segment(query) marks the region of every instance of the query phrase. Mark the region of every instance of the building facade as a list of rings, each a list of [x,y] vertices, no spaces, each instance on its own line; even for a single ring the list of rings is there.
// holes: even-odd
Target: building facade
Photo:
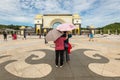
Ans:
[[[35,22],[35,33],[38,34],[46,33],[52,29],[57,27],[59,25],[63,23],[70,23],[74,24],[77,28],[74,30],[72,30],[72,33],[75,34],[81,34],[81,19],[79,15],[77,14],[43,14],[45,15],[38,14],[37,16],[36,14],[35,20],[34,24]]]

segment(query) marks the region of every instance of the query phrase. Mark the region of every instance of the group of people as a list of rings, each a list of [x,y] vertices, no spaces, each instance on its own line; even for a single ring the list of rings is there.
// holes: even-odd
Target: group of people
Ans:
[[[58,66],[62,67],[64,62],[65,62],[65,61],[69,63],[70,59],[69,53],[70,55],[70,50],[72,47],[69,41],[69,37],[70,38],[73,36],[68,32],[64,32],[62,36],[60,37],[55,41],[54,40],[55,46],[55,61],[56,67],[60,67]],[[65,54],[65,58],[64,56]]]
[[[65,62],[65,61],[69,63],[70,59],[69,53],[70,55],[70,49],[72,49],[72,47],[69,41],[69,38],[73,37],[71,36],[73,35],[68,32],[64,32],[64,34],[55,41],[54,40],[55,46],[55,61],[56,67],[60,67],[58,66],[62,67],[64,62]],[[88,36],[89,36],[89,41],[95,41],[93,39],[94,37],[92,32],[90,32]],[[64,58],[64,56],[65,56],[65,57]]]
[[[5,41],[7,41],[7,35],[8,35],[6,31],[3,31],[4,42]],[[13,40],[16,40],[17,38],[17,36],[16,31],[15,33],[11,33],[13,34],[11,35]]]

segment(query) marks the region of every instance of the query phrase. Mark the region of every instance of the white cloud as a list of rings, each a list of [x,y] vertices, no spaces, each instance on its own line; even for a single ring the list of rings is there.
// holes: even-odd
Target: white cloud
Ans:
[[[91,25],[92,24],[98,27],[106,25],[112,23],[116,22],[120,22],[120,19],[118,19],[118,16],[120,18],[119,16],[120,16],[120,4],[119,6],[120,1],[118,0],[108,0],[110,1],[104,0],[100,0],[100,1],[95,8],[94,6],[93,9],[87,11],[87,14],[86,14],[82,16],[84,20],[83,22],[84,26],[87,25]]]
[[[5,1],[1,1],[0,6],[0,23],[4,21],[5,24],[5,21],[7,25],[7,22],[20,23],[24,23],[22,24],[27,23],[32,23],[34,14],[30,14],[22,10],[21,7],[19,0],[3,0]]]
[[[80,0],[78,1],[74,1],[73,5],[74,5],[73,9],[74,7],[74,12],[79,12],[87,10],[91,8],[93,3],[96,1],[94,0],[82,0],[84,1]]]
[[[72,0],[2,0],[0,4],[0,22],[1,24],[4,20],[4,24],[6,21],[6,23],[10,21],[15,22],[13,23],[33,24],[34,21],[33,20],[35,15],[37,14],[41,14],[58,13],[71,13],[69,14],[79,13],[82,19],[82,26],[84,27],[88,25],[93,25],[97,27],[105,25],[111,23],[116,22],[120,22],[120,0],[76,0],[78,1]]]

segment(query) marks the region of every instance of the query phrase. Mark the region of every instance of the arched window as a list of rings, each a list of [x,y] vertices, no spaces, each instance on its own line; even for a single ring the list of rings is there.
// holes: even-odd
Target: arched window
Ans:
[[[52,28],[55,28],[62,23],[59,22],[55,22],[52,26]]]

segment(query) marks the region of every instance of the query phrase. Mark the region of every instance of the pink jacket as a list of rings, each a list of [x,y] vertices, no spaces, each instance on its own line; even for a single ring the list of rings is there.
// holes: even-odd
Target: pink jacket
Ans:
[[[66,38],[65,37],[62,37],[58,38],[55,42],[54,40],[55,46],[55,50],[64,50],[64,40],[66,40]]]

